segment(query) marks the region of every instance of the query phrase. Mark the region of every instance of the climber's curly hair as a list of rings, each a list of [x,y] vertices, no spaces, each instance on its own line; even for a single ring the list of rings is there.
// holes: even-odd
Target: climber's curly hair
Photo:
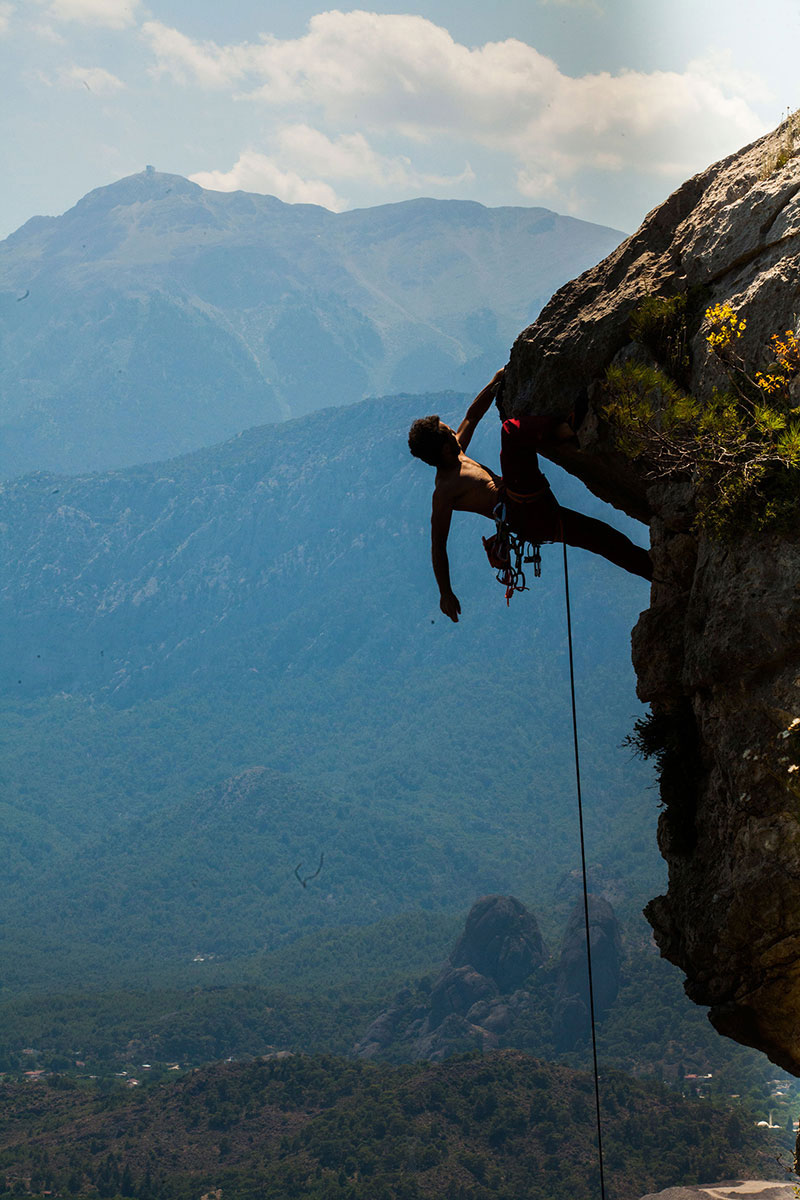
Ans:
[[[408,443],[411,454],[432,466],[436,467],[440,466],[443,447],[448,440],[448,433],[442,430],[438,413],[415,420],[411,425],[408,437]]]

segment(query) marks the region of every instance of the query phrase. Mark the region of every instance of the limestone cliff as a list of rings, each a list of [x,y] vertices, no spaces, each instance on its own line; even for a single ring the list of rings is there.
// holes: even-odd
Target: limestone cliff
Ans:
[[[686,324],[683,387],[704,402],[722,382],[719,360],[708,352],[705,307],[726,301],[748,322],[736,349],[754,368],[769,358],[770,334],[796,328],[800,306],[800,158],[795,120],[691,179],[646,217],[640,229],[603,262],[557,292],[512,349],[502,404],[508,416],[532,411],[566,415],[575,408],[583,416],[577,447],[565,442],[556,459],[601,496],[650,525],[655,577],[650,605],[632,635],[640,698],[650,703],[662,770],[661,850],[669,865],[669,893],[650,902],[646,910],[662,953],[686,972],[688,993],[697,1003],[710,1006],[710,1019],[722,1033],[759,1048],[787,1069],[800,1075],[800,795],[786,764],[795,737],[781,737],[800,710],[800,543],[797,533],[754,532],[745,525],[734,538],[713,537],[697,520],[697,479],[690,471],[664,478],[646,458],[632,458],[616,428],[604,416],[607,370],[613,362],[649,361],[646,348],[632,343],[631,316],[646,297],[694,297],[696,313]]]

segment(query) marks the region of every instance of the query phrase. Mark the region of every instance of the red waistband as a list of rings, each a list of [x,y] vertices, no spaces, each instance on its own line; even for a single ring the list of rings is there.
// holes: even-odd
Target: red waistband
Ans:
[[[505,496],[510,500],[515,503],[525,504],[551,491],[549,483],[546,483],[535,492],[526,494],[513,492],[505,486],[504,490]]]

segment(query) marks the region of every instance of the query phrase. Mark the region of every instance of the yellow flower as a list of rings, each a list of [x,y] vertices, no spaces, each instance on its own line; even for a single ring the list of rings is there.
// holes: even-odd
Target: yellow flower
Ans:
[[[769,394],[786,385],[786,381],[783,376],[772,373],[764,374],[758,371],[755,377],[755,381],[758,387]]]
[[[784,340],[777,334],[772,335],[771,340],[775,354],[781,367],[786,371],[793,374],[800,370],[800,340],[792,330],[786,330]]]
[[[706,338],[709,348],[713,353],[729,346],[734,337],[739,339],[746,328],[746,320],[738,320],[735,312],[729,302],[708,307],[704,316],[710,327],[710,331]]]

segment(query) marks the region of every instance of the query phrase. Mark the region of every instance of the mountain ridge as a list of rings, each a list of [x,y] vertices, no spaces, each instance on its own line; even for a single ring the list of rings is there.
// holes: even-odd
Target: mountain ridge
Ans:
[[[618,243],[621,233],[538,208],[486,208],[472,201],[415,200],[339,213],[255,194],[210,192],[178,176],[145,171],[91,192],[60,218],[33,218],[0,245],[0,476],[12,477],[39,468],[77,473],[169,457],[226,439],[245,428],[380,394],[442,390],[447,386],[476,391],[506,357],[519,323],[533,316],[556,287]]]

